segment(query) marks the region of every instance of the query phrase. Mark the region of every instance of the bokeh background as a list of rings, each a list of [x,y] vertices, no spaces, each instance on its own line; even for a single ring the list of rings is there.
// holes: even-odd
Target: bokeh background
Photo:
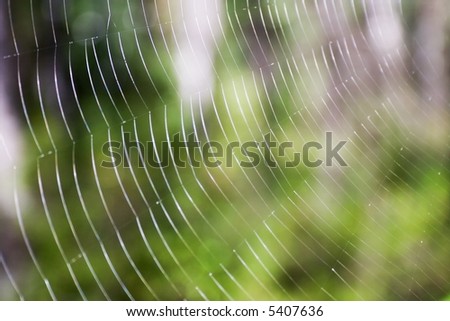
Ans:
[[[0,0],[0,299],[127,300],[237,299],[274,300],[439,300],[450,299],[449,94],[449,2],[445,0],[331,0],[238,1],[234,0],[100,0],[42,0],[20,1]],[[102,168],[102,145],[112,141],[124,142],[124,133],[130,133],[135,141],[163,141],[180,132],[183,138],[193,133],[200,142],[261,141],[268,132],[279,142],[291,141],[298,147],[311,140],[323,142],[326,130],[333,132],[334,139],[348,141],[342,153],[349,166],[283,168],[282,162],[293,155],[276,158],[280,165],[272,169],[263,163],[256,167],[181,168],[172,164],[165,169],[138,166],[139,150],[130,151],[130,167]],[[244,158],[236,152],[235,160]]]

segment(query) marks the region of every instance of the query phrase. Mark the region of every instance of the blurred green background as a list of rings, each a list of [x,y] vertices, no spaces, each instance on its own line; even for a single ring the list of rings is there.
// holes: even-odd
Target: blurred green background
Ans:
[[[122,300],[243,299],[269,300],[445,300],[450,294],[449,100],[449,4],[444,0],[420,1],[229,1],[178,0],[78,1],[35,0],[26,3],[1,0],[1,21],[1,152],[5,155],[0,168],[0,299]],[[310,140],[324,142],[326,131],[333,131],[334,141],[348,141],[342,153],[349,166],[270,168],[263,163],[254,168],[230,167],[177,167],[173,163],[165,169],[138,166],[138,149],[132,149],[130,167],[104,168],[99,164],[110,159],[101,152],[104,144],[111,141],[123,142],[126,132],[136,141],[163,141],[180,132],[183,138],[193,133],[200,142],[262,141],[268,132],[279,142],[291,141],[298,148]]]

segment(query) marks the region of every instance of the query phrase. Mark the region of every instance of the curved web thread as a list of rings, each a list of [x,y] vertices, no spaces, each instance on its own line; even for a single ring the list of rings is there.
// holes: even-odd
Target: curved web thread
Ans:
[[[17,62],[18,99],[37,152],[30,181],[35,187],[34,211],[24,208],[19,187],[16,191],[17,220],[27,255],[24,272],[12,273],[6,255],[0,257],[11,291],[20,298],[131,299],[325,299],[435,298],[448,292],[448,238],[439,223],[445,217],[448,171],[445,165],[445,141],[428,147],[430,139],[408,113],[433,122],[431,115],[422,109],[413,86],[421,86],[414,74],[423,72],[421,66],[405,64],[415,58],[404,38],[382,55],[373,54],[385,33],[383,19],[407,25],[402,2],[379,5],[374,1],[341,1],[225,2],[225,14],[213,25],[220,8],[205,19],[211,34],[219,30],[204,63],[210,63],[215,80],[214,90],[205,89],[179,101],[179,92],[174,73],[178,54],[186,67],[192,62],[185,60],[179,29],[187,30],[187,16],[176,17],[177,5],[128,0],[123,6],[107,1],[89,13],[106,24],[94,26],[91,37],[74,38],[71,29],[83,28],[75,23],[89,9],[64,2],[56,10],[54,1],[29,1],[29,19],[18,28],[21,11],[9,2],[9,15],[15,52],[4,60]],[[170,148],[168,168],[141,167],[148,153],[146,142],[170,141],[177,131],[186,142],[191,134],[199,142],[219,141],[224,145],[234,142],[262,141],[269,132],[277,142],[294,141],[298,146],[310,140],[324,141],[324,129],[334,131],[336,140],[347,139],[346,154],[350,166],[312,169],[301,166],[284,170],[281,159],[272,153],[279,166],[275,169],[263,165],[248,169],[237,166],[210,168],[206,166],[179,168],[175,163],[174,151]],[[128,167],[101,168],[103,144],[118,141],[125,146],[128,138],[135,142],[135,150],[125,150],[122,160]],[[155,145],[157,162],[163,159],[165,152]],[[186,32],[188,46],[194,51],[195,42]],[[231,158],[235,165],[241,158],[233,151]],[[445,96],[432,99],[446,103]],[[415,232],[409,238],[402,230]],[[27,277],[33,286],[23,286]],[[208,47],[202,33],[200,43]],[[331,24],[334,33],[325,33]]]

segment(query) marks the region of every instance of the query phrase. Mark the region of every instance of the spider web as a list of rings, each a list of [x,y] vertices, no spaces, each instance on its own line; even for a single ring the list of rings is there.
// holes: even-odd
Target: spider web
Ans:
[[[11,242],[4,241],[0,251],[1,297],[17,299],[150,300],[214,299],[291,300],[390,299],[439,299],[450,293],[448,161],[448,101],[442,92],[433,92],[433,79],[442,73],[427,46],[416,33],[419,3],[399,1],[210,1],[41,1],[31,0],[27,3],[6,2],[10,36],[2,64],[10,66],[12,105],[22,123],[25,146],[23,161],[11,165],[14,212],[7,221]],[[297,147],[309,141],[324,142],[326,131],[333,131],[334,139],[347,141],[344,153],[348,166],[284,168],[285,157],[273,156],[279,166],[272,168],[263,163],[250,169],[237,166],[242,155],[232,152],[233,166],[176,166],[172,149],[167,168],[138,167],[148,153],[138,145],[124,154],[122,160],[131,166],[101,167],[103,144],[135,142],[167,142],[178,132],[186,142],[190,134],[199,142],[217,141],[224,145],[234,142],[262,141],[269,132],[277,142],[293,142]],[[164,151],[156,147],[156,157],[161,160]]]

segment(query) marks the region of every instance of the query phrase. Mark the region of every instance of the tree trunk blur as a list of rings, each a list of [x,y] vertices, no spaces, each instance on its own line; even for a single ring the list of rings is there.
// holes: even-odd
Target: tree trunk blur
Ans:
[[[362,100],[367,100],[369,96],[382,97],[392,95],[392,83],[404,81],[401,68],[396,67],[401,65],[403,57],[402,47],[404,42],[404,32],[397,4],[394,0],[384,1],[377,1],[365,0],[361,3],[364,7],[364,17],[363,22],[357,21],[353,11],[349,6],[345,7],[342,3],[333,5],[325,1],[318,4],[318,12],[324,33],[323,46],[328,50],[330,71],[330,77],[327,91],[329,95],[325,102],[326,108],[324,114],[325,126],[330,129],[336,130],[348,123],[359,122],[357,109],[359,109],[358,103]]]
[[[192,99],[194,108],[201,101],[202,105],[211,103],[211,91],[214,87],[215,79],[214,63],[216,50],[216,44],[220,42],[220,38],[222,34],[219,24],[223,14],[223,1],[219,0],[208,1],[202,0],[192,0],[188,1],[176,0],[168,3],[164,1],[157,1],[157,7],[159,19],[158,23],[164,24],[165,22],[170,21],[172,29],[167,31],[172,33],[173,41],[174,70],[177,78],[180,97],[183,101],[188,102]]]
[[[448,100],[448,90],[449,86],[448,75],[448,67],[446,59],[449,52],[445,53],[447,37],[447,29],[448,23],[447,19],[450,8],[448,0],[429,0],[421,2],[421,6],[419,12],[418,25],[415,37],[415,62],[419,72],[422,98],[430,109],[429,112],[436,113],[441,117]]]
[[[13,221],[16,215],[14,196],[15,192],[20,193],[24,187],[21,183],[21,179],[16,175],[21,169],[23,158],[23,140],[21,130],[19,126],[17,114],[12,109],[12,93],[14,75],[13,70],[15,58],[6,56],[13,54],[12,49],[8,41],[10,29],[9,23],[7,1],[1,1],[0,4],[0,156],[1,154],[0,163],[0,284],[5,284],[0,287],[0,298],[12,296],[6,292],[13,288],[5,285],[11,283],[7,276],[12,277],[11,273],[15,274],[18,269],[11,269],[11,267],[17,259],[20,251],[17,245],[18,235],[13,227]]]
[[[10,96],[11,88],[10,83],[12,78],[12,72],[11,67],[13,58],[4,58],[11,53],[4,52],[5,48],[9,48],[6,44],[7,40],[7,32],[10,30],[7,15],[7,8],[3,8],[0,13],[0,49],[2,47],[0,69],[0,151],[2,156],[0,160],[0,184],[2,184],[0,191],[0,212],[2,215],[11,216],[15,215],[13,190],[14,174],[14,166],[20,166],[22,158],[22,140],[21,133],[16,116],[11,109],[11,103]],[[6,6],[5,2],[2,6]]]

